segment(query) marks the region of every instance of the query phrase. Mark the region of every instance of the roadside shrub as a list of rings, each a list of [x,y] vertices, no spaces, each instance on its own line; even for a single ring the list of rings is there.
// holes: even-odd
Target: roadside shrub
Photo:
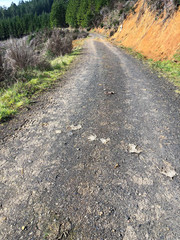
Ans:
[[[44,70],[49,71],[52,69],[52,65],[51,67],[50,61],[49,63],[45,57],[41,57],[43,58],[39,58],[36,65],[36,68],[41,71],[46,71]]]
[[[124,12],[127,13],[130,11],[131,7],[130,6],[126,6],[124,9]]]
[[[80,32],[79,29],[74,29],[73,33],[79,33]]]
[[[119,12],[119,17],[124,11],[122,8]]]
[[[78,34],[78,38],[85,38],[90,34],[85,31],[83,31]]]
[[[77,32],[73,32],[72,35],[72,39],[75,40],[78,38],[78,33]]]
[[[90,34],[88,32],[84,31],[80,31],[75,29],[72,33],[72,39],[75,40],[81,38],[85,38]]]
[[[0,53],[0,82],[3,81],[3,60],[1,52]]]
[[[111,31],[110,32],[110,37],[112,37],[115,33],[115,31],[113,30]]]
[[[74,29],[72,32],[72,39],[75,40],[77,39],[80,32],[78,29]]]
[[[5,68],[5,66],[4,55],[6,50],[4,49],[3,48],[1,52],[0,50],[0,89],[7,88],[5,87],[9,86],[15,82],[16,80],[11,74],[11,70]]]
[[[28,40],[27,40],[29,44],[33,39],[34,39],[36,35],[33,33],[32,34],[28,36]]]
[[[72,38],[71,34],[68,34],[63,37],[62,38],[61,31],[62,30],[56,29],[55,29],[52,34],[51,37],[47,42],[47,51],[50,53],[55,56],[62,56],[68,53],[71,53],[73,47],[72,42]]]
[[[3,88],[7,86],[13,82],[14,82],[14,80],[10,75],[11,71],[5,69],[5,62],[4,57],[6,50],[5,48],[4,48],[0,50],[0,88]]]
[[[44,48],[47,41],[51,36],[53,31],[52,29],[45,29],[42,31],[40,31],[35,34],[34,33],[29,36],[28,38],[29,42],[29,45],[35,49],[35,50],[39,51],[43,51]]]
[[[180,6],[180,0],[174,0],[174,4],[178,7]]]
[[[115,19],[113,21],[113,25],[115,26],[119,25],[119,20]]]
[[[37,54],[31,46],[29,46],[25,38],[21,39],[11,39],[5,55],[5,65],[6,70],[12,70],[14,73],[21,69],[25,70],[30,67],[35,67],[37,64],[38,60],[38,56]]]

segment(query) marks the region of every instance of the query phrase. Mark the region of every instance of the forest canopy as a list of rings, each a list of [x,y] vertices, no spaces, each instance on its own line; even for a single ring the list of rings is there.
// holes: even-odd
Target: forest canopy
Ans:
[[[99,10],[103,7],[109,4],[110,0],[47,0],[32,0],[30,1],[20,1],[18,5],[13,2],[9,8],[0,7],[0,40],[5,40],[11,37],[15,38],[19,38],[32,32],[39,31],[40,29],[54,27],[67,27],[68,25],[72,27],[86,27],[91,26],[95,17],[99,14]]]
[[[32,0],[28,2],[20,1],[18,5],[14,3],[12,3],[10,7],[6,8],[0,7],[0,40],[4,40],[10,37],[13,37],[18,38],[28,34],[32,32],[37,31],[45,27],[49,27],[50,25],[49,14],[50,13],[53,2],[53,0]]]
[[[92,21],[99,12],[100,9],[105,6],[109,4],[110,0],[69,0],[69,1],[66,13],[66,22],[72,27],[87,27],[91,25],[92,25]]]

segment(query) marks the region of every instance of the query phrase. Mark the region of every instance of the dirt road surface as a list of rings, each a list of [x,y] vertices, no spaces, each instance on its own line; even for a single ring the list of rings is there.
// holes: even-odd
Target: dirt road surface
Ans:
[[[160,77],[140,61],[113,46],[104,39],[93,34],[86,42],[83,52],[74,67],[66,74],[63,86],[59,86],[44,95],[45,97],[42,103],[27,115],[25,123],[0,144],[0,240],[60,240],[64,239],[85,240],[180,240],[180,141],[179,114],[180,99],[176,94],[172,85]]]

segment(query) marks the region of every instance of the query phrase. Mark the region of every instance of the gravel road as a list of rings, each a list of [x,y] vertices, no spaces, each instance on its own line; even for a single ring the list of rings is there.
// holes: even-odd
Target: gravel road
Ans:
[[[26,119],[22,125],[0,144],[0,240],[7,240],[91,240],[180,240],[180,140],[179,115],[180,97],[174,92],[175,88],[168,82],[160,77],[147,66],[140,61],[128,55],[124,51],[117,48],[98,35],[93,34],[87,40],[82,54],[71,69],[62,80],[63,84],[44,94],[40,104],[22,117]],[[6,129],[11,126],[12,122],[8,122]],[[2,135],[4,134],[5,128],[1,127]]]

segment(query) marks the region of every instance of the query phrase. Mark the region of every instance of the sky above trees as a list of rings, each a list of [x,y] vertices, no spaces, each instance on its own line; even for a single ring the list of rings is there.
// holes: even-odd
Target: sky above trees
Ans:
[[[9,7],[13,1],[16,5],[17,4],[19,3],[19,0],[0,0],[0,4],[1,8],[3,6]]]

